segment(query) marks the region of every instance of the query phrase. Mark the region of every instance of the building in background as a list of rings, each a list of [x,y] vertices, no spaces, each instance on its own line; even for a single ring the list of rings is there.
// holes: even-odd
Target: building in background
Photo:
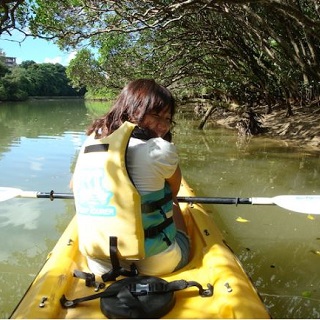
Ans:
[[[3,50],[1,48],[0,50],[0,58],[3,63],[7,66],[9,67],[13,67],[17,65],[16,61],[16,57],[7,57]]]

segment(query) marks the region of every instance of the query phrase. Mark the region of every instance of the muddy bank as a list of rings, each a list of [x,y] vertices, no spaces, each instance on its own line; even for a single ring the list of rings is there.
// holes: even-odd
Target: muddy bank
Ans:
[[[243,109],[221,106],[213,106],[209,116],[206,120],[204,127],[209,124],[217,124],[233,130],[237,130],[240,137],[256,135],[261,135],[281,140],[288,145],[295,147],[306,149],[320,153],[320,103],[309,107],[305,107],[297,105],[292,106],[293,115],[288,118],[286,109],[275,106],[270,114],[266,114],[266,107],[255,107],[253,113],[247,109]],[[203,120],[206,114],[212,105],[209,103],[197,103],[194,107],[194,111],[199,121]],[[252,124],[252,120],[257,123]]]

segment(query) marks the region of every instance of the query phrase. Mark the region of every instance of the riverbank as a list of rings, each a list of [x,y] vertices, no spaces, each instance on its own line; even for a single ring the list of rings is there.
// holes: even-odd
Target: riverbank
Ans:
[[[281,140],[287,145],[299,148],[307,149],[311,151],[320,152],[320,103],[307,107],[296,105],[292,105],[293,116],[287,117],[287,110],[278,106],[274,106],[270,114],[265,114],[265,107],[254,108],[254,116],[258,126],[256,134]],[[245,125],[249,120],[250,115],[246,112],[240,112],[236,109],[221,107],[215,107],[212,111],[210,116],[207,121],[207,124],[212,123],[220,125],[238,131],[239,136],[249,136],[252,134],[246,130]],[[197,109],[195,110],[200,119],[205,114],[204,110],[201,112]]]

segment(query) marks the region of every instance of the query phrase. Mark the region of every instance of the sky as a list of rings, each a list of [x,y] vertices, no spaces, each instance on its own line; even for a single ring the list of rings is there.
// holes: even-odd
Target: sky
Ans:
[[[7,57],[16,57],[17,63],[19,64],[24,61],[28,60],[32,60],[38,63],[59,63],[65,66],[67,66],[72,58],[75,56],[76,52],[71,52],[61,51],[58,46],[48,41],[41,39],[35,39],[31,37],[27,37],[21,44],[14,42],[23,38],[18,32],[13,32],[11,36],[2,34],[0,37],[0,47]]]

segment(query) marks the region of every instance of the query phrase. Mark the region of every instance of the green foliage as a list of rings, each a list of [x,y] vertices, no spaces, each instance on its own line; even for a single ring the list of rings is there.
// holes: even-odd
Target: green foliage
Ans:
[[[112,106],[112,101],[98,101],[86,100],[85,103],[86,108],[88,112],[88,113],[92,119],[95,119],[99,117],[108,112],[108,111]]]
[[[0,77],[2,77],[6,75],[6,74],[10,72],[10,70],[9,69],[1,59],[3,57],[0,57]]]
[[[15,74],[17,73],[11,72],[3,76],[0,80],[0,100],[11,100],[15,101],[24,100],[28,97],[27,92],[23,90],[23,84],[22,81],[24,80]]]
[[[119,0],[115,1],[67,0],[48,1],[44,0],[29,0],[28,14],[23,26],[30,28],[32,34],[54,39],[64,48],[85,46],[87,49],[79,51],[78,55],[68,68],[68,74],[74,87],[86,86],[91,94],[102,92],[104,87],[119,89],[128,81],[140,77],[152,77],[175,90],[179,97],[191,95],[199,96],[208,94],[220,99],[235,100],[242,104],[269,103],[286,99],[298,100],[303,103],[318,97],[320,78],[320,21],[317,2],[312,0],[290,1],[267,1],[241,0],[209,1],[205,0],[193,1],[176,0],[170,1],[135,1]]]
[[[86,92],[85,97],[86,99],[95,100],[105,100],[110,101],[114,100],[119,93],[119,90],[114,89],[106,87],[101,87],[103,88],[90,89]]]
[[[0,100],[10,100],[14,101],[21,100],[25,100],[30,96],[76,96],[84,94],[84,88],[77,91],[70,86],[66,73],[66,68],[59,64],[50,64],[48,63],[38,64],[33,61],[25,61],[18,66],[9,69],[1,77],[1,65],[0,68]]]
[[[104,87],[106,82],[106,75],[104,71],[95,59],[93,54],[87,49],[83,49],[77,53],[74,59],[72,59],[69,65],[66,70],[66,73],[69,79],[71,79],[71,83],[73,87],[78,89],[82,88],[86,86],[88,90],[93,90],[96,88]]]

